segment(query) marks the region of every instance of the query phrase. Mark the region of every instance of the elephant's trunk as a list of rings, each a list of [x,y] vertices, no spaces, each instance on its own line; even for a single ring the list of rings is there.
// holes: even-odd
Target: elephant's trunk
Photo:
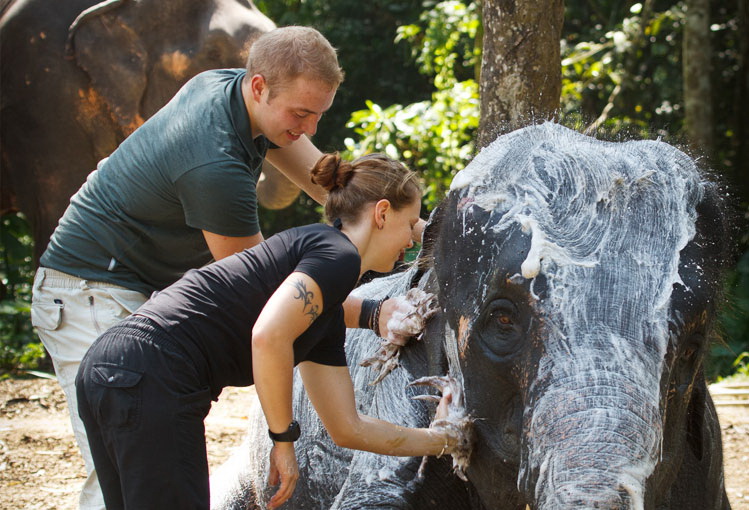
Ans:
[[[662,422],[658,408],[658,386],[639,380],[631,374],[613,374],[607,371],[589,369],[549,383],[537,401],[526,413],[526,433],[524,443],[525,464],[518,481],[536,510],[551,510],[595,508],[641,510],[644,506],[645,484],[656,464],[662,437]]]

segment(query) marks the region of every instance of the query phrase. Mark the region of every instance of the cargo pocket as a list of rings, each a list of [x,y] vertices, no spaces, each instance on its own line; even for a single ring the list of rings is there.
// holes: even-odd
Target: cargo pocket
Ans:
[[[147,301],[148,297],[138,291],[113,288],[108,288],[107,291],[112,299],[119,307],[115,306],[115,310],[113,311],[115,318],[120,319],[126,317],[134,312],[143,304]]]
[[[33,327],[44,330],[53,331],[59,328],[62,322],[62,313],[64,306],[63,302],[58,303],[54,302],[33,302],[31,309],[31,322]]]
[[[144,373],[106,363],[93,364],[91,378],[94,383],[90,389],[91,393],[89,401],[99,424],[109,427],[118,428],[134,428],[139,424],[142,404],[140,382]]]

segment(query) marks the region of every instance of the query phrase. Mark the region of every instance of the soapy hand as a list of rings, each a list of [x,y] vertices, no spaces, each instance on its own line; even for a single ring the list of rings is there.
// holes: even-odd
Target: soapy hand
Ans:
[[[362,366],[372,366],[379,373],[370,385],[377,384],[398,365],[400,349],[412,337],[419,339],[423,331],[427,320],[438,310],[435,295],[416,288],[409,290],[405,295],[386,300],[383,304],[380,314],[380,329],[383,339],[379,349],[375,355],[361,362]]]
[[[431,376],[418,379],[410,383],[411,386],[430,386],[436,388],[442,393],[442,397],[435,395],[421,395],[414,397],[414,399],[439,402],[438,409],[429,427],[447,433],[448,443],[444,453],[450,454],[453,459],[453,471],[461,480],[468,481],[465,473],[469,465],[471,452],[474,440],[473,420],[468,414],[465,408],[463,391],[461,383],[455,378],[448,376]],[[419,469],[419,476],[423,476],[427,457],[425,457]]]

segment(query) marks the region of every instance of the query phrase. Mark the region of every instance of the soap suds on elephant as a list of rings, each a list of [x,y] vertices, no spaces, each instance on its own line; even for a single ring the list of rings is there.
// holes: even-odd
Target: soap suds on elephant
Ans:
[[[678,272],[680,252],[695,234],[696,205],[702,197],[702,181],[692,160],[671,146],[658,142],[605,143],[549,123],[505,135],[481,152],[467,168],[454,178],[450,191],[463,193],[463,216],[469,207],[478,207],[503,216],[491,226],[498,234],[518,226],[531,235],[531,247],[521,269],[523,278],[547,277],[549,297],[538,304],[549,329],[546,362],[542,362],[534,382],[541,396],[527,418],[530,425],[526,438],[530,468],[538,471],[536,498],[542,508],[569,508],[572,501],[590,501],[588,482],[603,490],[626,492],[631,509],[643,508],[642,490],[660,455],[664,418],[659,409],[659,380],[669,340],[669,306],[673,285],[681,282]],[[646,450],[598,452],[584,444],[587,431],[609,429],[640,435]],[[630,399],[600,398],[601,387],[622,386]],[[564,364],[551,361],[560,356],[568,361]],[[588,471],[598,479],[586,479]],[[585,409],[584,417],[573,416]]]

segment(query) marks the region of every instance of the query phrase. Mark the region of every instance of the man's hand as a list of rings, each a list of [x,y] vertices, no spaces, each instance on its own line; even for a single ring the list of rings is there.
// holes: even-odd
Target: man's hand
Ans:
[[[293,494],[299,475],[298,466],[294,449],[294,444],[290,442],[276,442],[273,447],[270,454],[270,468],[268,481],[269,485],[274,486],[280,482],[280,487],[270,500],[268,504],[269,509],[277,508],[287,501]]]
[[[423,233],[426,225],[426,221],[420,218],[418,222],[415,225],[412,230],[412,240],[416,243],[422,244]]]

